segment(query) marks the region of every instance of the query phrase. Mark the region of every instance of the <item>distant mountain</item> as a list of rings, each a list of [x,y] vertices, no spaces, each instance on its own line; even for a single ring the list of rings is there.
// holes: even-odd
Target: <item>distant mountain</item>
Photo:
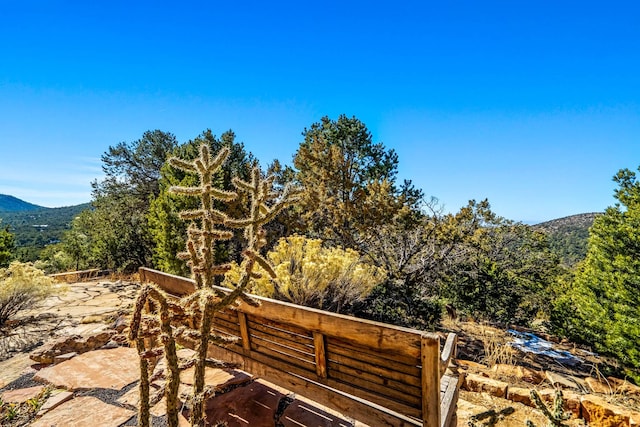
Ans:
[[[573,266],[584,259],[586,255],[589,232],[589,228],[592,226],[595,219],[601,213],[584,213],[556,219],[535,225],[532,228],[545,232],[548,236],[550,245],[553,251],[557,253],[560,257],[563,263],[568,266]]]
[[[59,242],[64,232],[69,229],[72,221],[81,212],[91,207],[89,203],[78,205],[56,208],[48,208],[28,203],[12,196],[0,195],[0,226],[9,226],[9,230],[15,237],[18,258],[23,261],[36,261],[40,253],[45,246]]]
[[[0,212],[17,212],[32,211],[44,209],[48,209],[47,208],[26,202],[13,196],[9,195],[0,194]]]

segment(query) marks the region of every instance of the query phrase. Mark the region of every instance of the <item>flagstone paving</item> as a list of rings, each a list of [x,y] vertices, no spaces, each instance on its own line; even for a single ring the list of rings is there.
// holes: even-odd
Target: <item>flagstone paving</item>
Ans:
[[[36,397],[44,390],[44,386],[34,386],[26,388],[6,391],[0,394],[0,396],[3,402],[12,403],[22,403],[28,400]]]
[[[53,426],[78,427],[117,427],[128,421],[135,413],[134,411],[106,403],[95,397],[90,397],[80,396],[68,401],[47,413],[39,419],[32,423],[32,427],[49,427]]]
[[[31,329],[27,328],[5,341],[0,340],[0,388],[5,388],[2,397],[5,401],[24,401],[38,395],[43,389],[42,385],[35,386],[33,379],[61,388],[52,391],[31,425],[38,427],[82,427],[87,426],[114,427],[135,425],[138,391],[139,361],[136,349],[125,347],[93,350],[76,356],[66,355],[63,359],[70,358],[55,365],[34,365],[28,354],[35,342],[39,346],[54,339],[75,335],[86,337],[104,330],[121,314],[129,312],[138,289],[139,284],[124,282],[94,281],[67,285],[67,292],[48,299],[40,306],[22,315],[36,320]],[[210,422],[226,421],[229,426],[272,426],[277,413],[282,426],[361,426],[302,397],[293,397],[288,391],[238,370],[227,370],[206,368],[206,384],[217,389],[219,393],[206,402],[207,418]],[[188,397],[192,388],[193,367],[181,373],[180,427],[188,427]],[[166,406],[164,399],[152,407],[154,425],[166,425]],[[163,386],[165,379],[161,377],[151,385],[152,394]],[[184,359],[193,356],[193,350],[181,349],[179,356]],[[164,369],[164,360],[161,359],[154,372]]]
[[[135,349],[122,347],[112,349],[98,350],[82,354],[64,362],[40,370],[34,377],[35,381],[46,382],[70,390],[101,388],[119,390],[139,379],[139,358]]]

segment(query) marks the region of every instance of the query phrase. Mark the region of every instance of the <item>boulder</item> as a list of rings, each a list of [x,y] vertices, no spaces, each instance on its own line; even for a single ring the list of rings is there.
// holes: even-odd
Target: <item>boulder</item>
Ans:
[[[491,369],[495,375],[504,377],[513,378],[537,385],[543,382],[545,378],[544,373],[518,365],[496,364]]]
[[[466,390],[479,393],[481,392],[485,392],[493,396],[498,397],[505,398],[507,394],[508,383],[488,378],[483,376],[474,374],[467,375],[463,386]]]
[[[558,373],[549,371],[545,371],[545,376],[550,383],[555,387],[558,387],[564,389],[572,389],[579,390],[582,388],[578,380],[574,379]]]
[[[460,369],[469,370],[469,369],[478,371],[482,371],[487,369],[487,367],[486,366],[479,363],[468,360],[462,359],[456,359],[455,361],[457,365]]]
[[[535,407],[535,405],[531,398],[530,394],[531,390],[529,388],[513,387],[509,386],[507,392],[507,399],[514,402],[518,402],[531,407]]]
[[[99,332],[84,336],[76,335],[63,337],[50,341],[41,347],[33,351],[29,356],[33,361],[44,364],[50,364],[54,363],[56,357],[70,353],[75,353],[80,354],[95,350],[101,347],[109,341],[117,332],[113,330],[104,330]]]
[[[604,397],[593,395],[586,395],[581,398],[582,416],[590,427],[626,427],[636,425],[640,417],[640,412],[629,410],[609,402]]]

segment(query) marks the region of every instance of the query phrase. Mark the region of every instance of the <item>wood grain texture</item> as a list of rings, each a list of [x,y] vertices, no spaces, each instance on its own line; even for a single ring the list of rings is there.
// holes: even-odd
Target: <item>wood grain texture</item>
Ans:
[[[442,377],[456,351],[457,339],[455,334],[448,335],[441,354],[438,335],[322,311],[255,296],[261,306],[255,307],[241,303],[232,310],[226,310],[215,316],[214,331],[239,336],[242,341],[224,348],[213,345],[209,346],[209,354],[227,361],[239,363],[244,370],[373,426],[409,426],[448,427],[454,421],[459,385],[448,376]],[[180,296],[193,292],[195,288],[192,280],[148,269],[140,268],[141,280],[154,282],[167,292]]]

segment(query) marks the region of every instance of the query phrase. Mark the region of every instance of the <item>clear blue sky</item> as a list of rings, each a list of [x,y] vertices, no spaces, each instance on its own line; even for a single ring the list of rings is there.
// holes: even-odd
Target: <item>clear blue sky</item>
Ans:
[[[614,203],[612,176],[620,168],[636,169],[640,164],[640,3],[633,1],[503,1],[313,2],[113,1],[108,2],[0,0],[0,192],[50,207],[90,201],[90,182],[101,175],[100,155],[112,144],[138,139],[146,129],[171,131],[183,142],[210,128],[218,135],[231,128],[264,165],[276,158],[289,163],[304,129],[324,116],[355,115],[368,125],[376,140],[399,152],[401,179],[409,178],[427,194],[437,197],[449,211],[456,211],[470,199],[488,198],[498,215],[531,223],[582,212],[599,211]]]

